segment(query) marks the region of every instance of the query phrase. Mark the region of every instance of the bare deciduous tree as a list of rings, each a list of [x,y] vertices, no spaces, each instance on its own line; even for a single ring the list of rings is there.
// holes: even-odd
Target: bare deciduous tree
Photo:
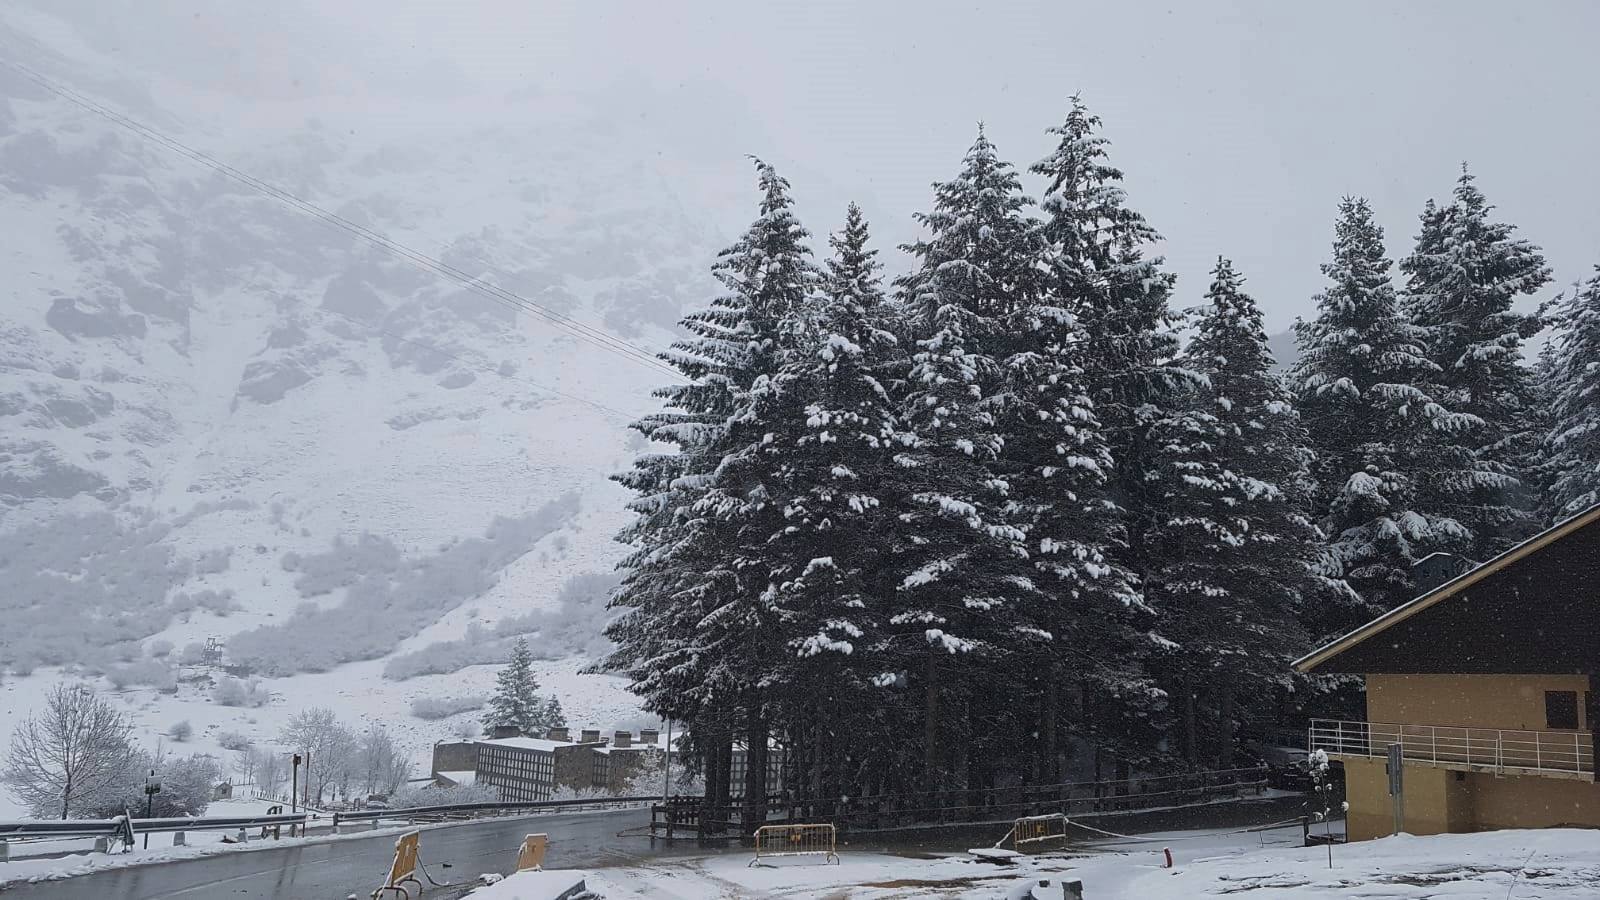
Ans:
[[[257,748],[252,751],[255,756],[254,768],[255,778],[258,787],[267,797],[276,797],[279,791],[289,779],[288,770],[290,766],[286,754],[276,752],[269,748]]]
[[[308,796],[319,802],[330,787],[347,795],[359,742],[351,731],[337,720],[332,710],[324,708],[313,708],[295,714],[285,727],[280,742],[286,746],[309,755],[303,777],[308,788]]]
[[[360,752],[362,787],[364,795],[381,794],[386,796],[394,793],[410,774],[411,765],[397,749],[386,730],[379,726],[373,728],[363,737]]]
[[[47,695],[45,709],[25,719],[13,734],[3,778],[16,796],[38,816],[57,815],[66,819],[113,788],[134,762],[135,750],[129,738],[131,727],[121,715],[86,686],[59,684]]]

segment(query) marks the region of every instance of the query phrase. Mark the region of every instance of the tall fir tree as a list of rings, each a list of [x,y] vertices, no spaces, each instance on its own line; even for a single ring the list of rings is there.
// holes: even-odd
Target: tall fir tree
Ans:
[[[606,632],[618,644],[605,666],[625,672],[650,711],[691,724],[695,752],[708,760],[707,803],[725,805],[731,792],[727,780],[735,729],[751,744],[750,768],[759,775],[767,741],[750,735],[765,732],[765,710],[755,672],[769,653],[766,607],[757,564],[733,550],[747,540],[752,521],[765,513],[763,473],[749,466],[751,438],[762,426],[749,418],[754,398],[767,388],[780,365],[780,329],[815,287],[816,271],[803,242],[807,234],[794,218],[788,183],[759,159],[756,164],[762,197],[758,218],[735,244],[721,253],[712,271],[726,290],[709,308],[686,316],[681,324],[689,334],[662,357],[685,374],[689,382],[656,391],[666,409],[633,425],[652,440],[676,445],[677,453],[646,453],[618,480],[641,495],[629,505],[637,518],[618,538],[634,548],[620,566],[627,572],[611,606],[623,610]],[[764,788],[751,795],[764,801]]]
[[[1162,269],[1162,258],[1146,254],[1161,239],[1140,213],[1129,207],[1122,187],[1123,173],[1108,162],[1107,139],[1100,134],[1101,123],[1076,96],[1063,124],[1049,130],[1059,141],[1054,151],[1030,169],[1047,180],[1040,233],[1046,247],[1048,290],[1058,305],[1075,315],[1082,330],[1081,379],[1112,457],[1107,496],[1117,524],[1107,529],[1114,564],[1140,581],[1153,568],[1159,548],[1147,538],[1155,515],[1150,475],[1159,464],[1150,433],[1171,411],[1196,378],[1172,362],[1179,349],[1170,299],[1175,277]],[[1127,645],[1108,645],[1080,688],[1081,731],[1119,757],[1119,767],[1146,760],[1160,737],[1149,727],[1164,700],[1148,679],[1138,675],[1141,659],[1160,645],[1147,638]],[[1132,596],[1117,620],[1125,634],[1149,629],[1144,603]]]
[[[752,530],[746,552],[764,561],[767,579],[764,591],[782,653],[767,661],[766,681],[787,688],[777,706],[796,775],[793,786],[800,801],[838,794],[864,776],[863,767],[887,764],[868,749],[894,745],[897,727],[874,676],[884,670],[885,603],[900,537],[882,494],[893,473],[893,454],[901,443],[892,384],[904,376],[902,353],[886,308],[876,256],[861,209],[851,203],[842,230],[829,237],[833,252],[814,302],[793,307],[782,332],[782,368],[756,402],[753,419],[764,424],[760,440],[752,449],[753,467],[772,474],[765,487],[767,505],[780,514],[768,519],[766,530]]]
[[[1025,536],[1007,502],[1005,482],[996,476],[996,462],[1004,442],[998,429],[996,396],[1003,388],[1004,371],[987,349],[999,338],[1007,317],[1030,304],[1035,274],[1034,230],[1024,214],[1028,204],[1013,168],[1000,160],[981,129],[957,177],[935,186],[933,210],[918,216],[927,237],[904,248],[914,256],[918,267],[897,283],[915,335],[902,414],[908,444],[896,455],[897,527],[908,537],[898,566],[888,642],[899,665],[884,673],[885,680],[902,672],[922,694],[924,775],[931,785],[945,786],[966,775],[975,737],[994,735],[997,729],[974,727],[975,706],[995,695],[983,689],[983,676],[997,672],[1008,655],[1045,640],[1029,610],[1041,595],[1028,572]]]
[[[1448,444],[1421,485],[1424,505],[1459,522],[1472,533],[1468,554],[1482,561],[1538,529],[1535,491],[1521,479],[1534,463],[1539,437],[1534,427],[1536,396],[1530,369],[1523,364],[1522,344],[1544,327],[1542,315],[1514,310],[1517,299],[1531,295],[1550,281],[1550,271],[1537,247],[1515,237],[1515,227],[1488,218],[1493,209],[1464,168],[1450,204],[1441,208],[1430,200],[1423,213],[1415,251],[1400,264],[1408,278],[1404,303],[1413,321],[1424,329],[1432,362],[1438,369],[1436,399],[1450,410],[1475,417],[1483,423]]]
[[[1159,614],[1161,634],[1176,643],[1160,662],[1176,706],[1180,754],[1190,763],[1226,768],[1233,764],[1234,724],[1242,715],[1237,701],[1276,696],[1290,661],[1306,645],[1299,618],[1305,605],[1321,602],[1342,587],[1316,570],[1322,535],[1311,520],[1308,439],[1288,391],[1277,374],[1258,305],[1242,288],[1243,280],[1228,260],[1219,259],[1182,364],[1206,380],[1187,394],[1188,404],[1155,429],[1162,465],[1153,479],[1159,498],[1152,538],[1163,550],[1148,583],[1149,601]],[[1211,742],[1199,733],[1201,721],[1215,722]]]
[[[488,710],[482,722],[487,730],[503,727],[515,728],[521,735],[539,737],[547,726],[546,703],[537,696],[538,685],[532,670],[532,657],[525,639],[518,637],[513,645],[511,659],[497,676],[495,691],[488,701]]]
[[[1382,231],[1365,199],[1346,198],[1340,206],[1332,261],[1321,268],[1331,284],[1317,299],[1318,317],[1296,324],[1300,357],[1291,378],[1316,457],[1313,469],[1317,487],[1314,509],[1328,538],[1322,572],[1345,581],[1360,602],[1345,606],[1331,603],[1309,613],[1308,624],[1318,636],[1344,631],[1411,598],[1413,589],[1410,565],[1434,549],[1463,549],[1471,534],[1450,516],[1423,510],[1419,474],[1437,470],[1442,447],[1455,446],[1476,420],[1446,410],[1428,393],[1439,369],[1430,359],[1425,331],[1403,316],[1389,274],[1392,264],[1385,254]]]
[[[1600,265],[1596,265],[1595,274],[1557,309],[1557,323],[1560,329],[1548,357],[1548,371],[1551,378],[1551,423],[1545,442],[1549,480],[1545,501],[1548,519],[1556,522],[1579,513],[1600,502]]]

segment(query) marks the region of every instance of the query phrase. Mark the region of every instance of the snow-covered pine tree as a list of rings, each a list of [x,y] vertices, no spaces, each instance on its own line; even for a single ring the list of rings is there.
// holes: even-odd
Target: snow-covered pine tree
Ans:
[[[1482,419],[1482,425],[1453,441],[1419,485],[1422,506],[1455,519],[1473,533],[1468,555],[1485,560],[1538,529],[1535,492],[1521,482],[1523,471],[1531,467],[1540,436],[1533,431],[1534,392],[1530,371],[1523,363],[1522,344],[1544,327],[1542,315],[1514,310],[1514,303],[1550,282],[1550,270],[1536,246],[1515,237],[1515,226],[1489,220],[1490,206],[1464,167],[1450,204],[1440,207],[1430,200],[1423,213],[1415,251],[1400,264],[1407,276],[1405,306],[1413,321],[1425,330],[1432,362],[1438,367],[1436,399],[1448,409]]]
[[[1127,206],[1122,171],[1110,164],[1099,117],[1092,115],[1079,97],[1075,97],[1063,124],[1049,130],[1059,141],[1054,151],[1030,169],[1048,180],[1041,206],[1047,217],[1040,229],[1049,254],[1048,289],[1059,305],[1076,315],[1083,331],[1082,379],[1112,455],[1109,498],[1119,512],[1113,561],[1140,579],[1151,567],[1156,546],[1145,538],[1153,520],[1150,474],[1157,465],[1148,432],[1168,414],[1195,377],[1172,362],[1179,348],[1169,303],[1175,276],[1162,270],[1162,258],[1146,255],[1160,237],[1141,214]],[[1160,643],[1147,639],[1133,646],[1102,649],[1099,663],[1082,686],[1085,721],[1079,730],[1119,757],[1122,768],[1146,755],[1159,737],[1145,727],[1163,698],[1138,672],[1142,656],[1157,649]]]
[[[762,474],[743,465],[760,425],[748,419],[752,401],[773,378],[781,361],[778,330],[813,287],[816,273],[803,242],[806,234],[792,214],[788,183],[759,159],[756,163],[762,198],[758,217],[736,243],[721,253],[712,271],[726,290],[707,309],[687,315],[681,324],[689,334],[662,357],[685,375],[689,382],[656,391],[667,409],[632,426],[654,441],[675,445],[677,453],[644,453],[618,481],[641,495],[629,505],[638,518],[618,538],[634,550],[621,564],[626,573],[611,605],[622,612],[606,632],[618,645],[604,667],[626,673],[647,709],[688,725],[692,751],[707,761],[707,803],[726,805],[733,731],[766,728],[752,670],[763,662],[764,581],[753,585],[748,559],[729,551],[748,539],[749,520],[762,507]],[[752,758],[766,750],[765,738],[753,743]],[[765,771],[752,759],[754,772]]]
[[[1321,601],[1340,586],[1315,571],[1322,536],[1310,518],[1309,442],[1286,387],[1275,373],[1261,312],[1229,261],[1219,258],[1204,305],[1198,309],[1198,330],[1182,356],[1183,366],[1207,379],[1187,394],[1189,403],[1155,429],[1161,466],[1155,474],[1159,513],[1150,538],[1162,548],[1147,585],[1147,598],[1158,614],[1161,634],[1177,644],[1159,662],[1178,712],[1178,748],[1188,763],[1231,767],[1237,701],[1274,697],[1292,658],[1306,646],[1298,622],[1303,604]],[[1197,721],[1215,721],[1214,742],[1204,748]]]
[[[537,696],[538,684],[532,670],[532,657],[525,639],[518,637],[513,645],[511,659],[497,675],[495,691],[488,701],[488,711],[482,721],[486,730],[511,726],[524,736],[542,736],[545,726],[545,703]]]
[[[1552,381],[1552,425],[1545,441],[1550,479],[1545,505],[1549,519],[1556,522],[1576,514],[1600,502],[1600,264],[1592,277],[1559,306],[1556,318],[1560,330],[1550,355]]]
[[[984,679],[1004,673],[1009,656],[1049,639],[1035,626],[1031,607],[1043,598],[1026,565],[1025,536],[1006,500],[1007,485],[995,473],[1003,441],[998,431],[996,393],[1003,388],[1004,371],[984,350],[996,341],[1010,315],[1031,305],[1036,276],[1035,230],[1023,213],[1029,204],[1011,167],[1000,160],[981,129],[956,178],[934,186],[934,209],[917,217],[928,234],[903,248],[915,257],[918,268],[898,281],[899,301],[910,317],[914,343],[902,416],[909,443],[896,456],[897,527],[907,538],[898,566],[888,642],[895,664],[883,676],[883,681],[906,679],[923,695],[923,775],[931,786],[949,787],[945,774],[963,777],[975,733],[972,702],[990,703],[1004,692],[984,689]]]
[[[567,723],[563,708],[557,696],[552,694],[544,702],[542,712],[545,729],[566,727]]]
[[[1313,508],[1328,539],[1321,569],[1324,575],[1343,579],[1361,601],[1348,605],[1333,603],[1307,610],[1307,627],[1318,637],[1346,630],[1411,598],[1411,564],[1434,549],[1461,549],[1471,535],[1449,516],[1431,515],[1419,507],[1418,478],[1437,464],[1436,456],[1474,426],[1473,418],[1445,411],[1427,392],[1439,369],[1430,361],[1425,332],[1402,315],[1389,273],[1393,263],[1385,255],[1382,233],[1366,200],[1347,197],[1340,206],[1332,261],[1321,268],[1332,284],[1317,297],[1318,317],[1296,324],[1300,358],[1290,377],[1316,455],[1312,470],[1318,488]]]
[[[861,210],[851,203],[842,230],[829,237],[832,250],[816,301],[791,309],[792,322],[782,328],[784,365],[753,413],[764,429],[752,466],[773,474],[766,484],[766,502],[782,515],[769,519],[771,532],[751,531],[756,543],[747,550],[768,566],[767,598],[783,653],[767,662],[777,715],[798,777],[792,785],[799,800],[856,791],[866,767],[883,767],[883,750],[894,745],[899,718],[890,713],[881,687],[871,677],[883,670],[885,595],[892,592],[892,564],[901,536],[881,495],[889,482],[899,438],[893,384],[904,377],[903,355],[885,304],[877,260]]]

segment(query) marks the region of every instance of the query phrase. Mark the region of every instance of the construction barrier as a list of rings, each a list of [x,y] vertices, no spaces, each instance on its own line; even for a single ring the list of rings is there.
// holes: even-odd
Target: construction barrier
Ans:
[[[754,834],[755,858],[748,864],[753,867],[767,857],[810,855],[823,855],[826,863],[840,863],[836,851],[836,827],[832,824],[801,824],[797,825],[768,825],[757,828]]]
[[[372,892],[371,897],[375,900],[387,891],[393,891],[405,898],[409,897],[404,884],[416,884],[419,896],[423,890],[421,881],[415,877],[418,865],[420,844],[420,831],[412,831],[404,834],[396,841],[395,857],[385,884]]]
[[[1064,814],[1054,814],[1020,818],[1014,821],[1012,833],[1014,849],[1019,852],[1054,842],[1065,845],[1068,819]]]
[[[527,834],[519,850],[516,867],[516,871],[541,870],[548,844],[548,834]]]

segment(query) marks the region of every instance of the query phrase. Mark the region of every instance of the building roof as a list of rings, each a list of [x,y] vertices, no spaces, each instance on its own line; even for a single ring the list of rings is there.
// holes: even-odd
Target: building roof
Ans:
[[[476,780],[476,770],[442,770],[436,773],[437,777],[447,780],[456,785],[467,786],[475,784]]]
[[[573,742],[565,742],[534,738],[522,737],[513,738],[485,739],[476,742],[482,745],[524,749],[546,752],[553,752],[557,748],[571,746]]]
[[[1294,661],[1293,666],[1302,673],[1309,673],[1345,652],[1441,603],[1461,595],[1468,589],[1575,534],[1600,520],[1600,503],[1516,545],[1493,558],[1434,588]]]

